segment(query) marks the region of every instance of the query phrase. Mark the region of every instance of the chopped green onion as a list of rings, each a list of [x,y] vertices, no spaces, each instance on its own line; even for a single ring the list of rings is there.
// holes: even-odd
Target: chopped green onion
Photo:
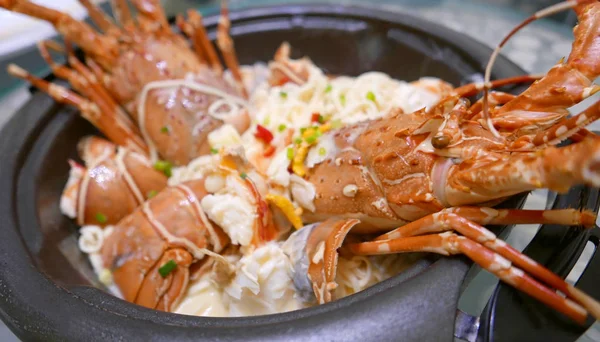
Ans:
[[[332,85],[330,84],[328,84],[325,90],[325,93],[329,93],[332,89]]]
[[[300,127],[300,134],[304,134],[304,132],[308,129],[306,127],[302,127],[301,129]]]
[[[310,136],[305,139],[307,143],[311,144],[315,142],[317,140],[317,136],[318,135],[314,134]]]
[[[163,133],[168,134],[169,132],[169,128],[166,126],[164,126],[159,130]]]
[[[155,190],[152,190],[147,193],[147,197],[148,199],[152,198],[158,194],[159,193]]]
[[[155,169],[164,173],[167,177],[171,177],[172,175],[172,165],[170,162],[161,160],[158,160],[154,165],[154,169]]]
[[[263,121],[263,125],[266,126],[270,125],[270,116],[267,116]]]
[[[302,143],[302,139],[300,138],[296,138],[294,141],[295,144],[300,144]]]
[[[319,155],[321,156],[325,156],[326,154],[326,149],[324,147],[320,147],[318,151]]]
[[[346,102],[346,99],[345,94],[341,94],[343,95],[340,95],[340,101],[343,106],[345,106]]]
[[[218,154],[219,150],[215,148],[211,148],[210,151],[211,154]]]
[[[294,156],[294,152],[293,148],[289,147],[288,149],[287,147],[287,158],[290,160],[292,160]]]
[[[96,213],[95,217],[97,222],[101,224],[103,224],[107,222],[108,220],[107,216],[105,214],[101,213]]]
[[[288,97],[286,96],[289,95],[285,92],[280,92],[280,97],[284,99]]]
[[[343,125],[341,120],[340,119],[336,119],[331,122],[331,127],[334,129],[341,128]]]
[[[366,96],[367,99],[373,102],[376,102],[376,98],[374,93],[371,91],[369,91]]]
[[[278,131],[281,132],[282,132],[287,129],[286,125],[282,124],[281,123],[278,127]]]
[[[324,116],[323,115],[319,115],[318,120],[318,121],[320,124],[324,124],[326,120]]]
[[[241,178],[245,180],[248,176],[245,172],[242,172],[240,175]]]
[[[172,271],[174,271],[177,266],[176,262],[172,259],[170,260],[162,266],[160,267],[158,271],[163,278],[167,277]]]

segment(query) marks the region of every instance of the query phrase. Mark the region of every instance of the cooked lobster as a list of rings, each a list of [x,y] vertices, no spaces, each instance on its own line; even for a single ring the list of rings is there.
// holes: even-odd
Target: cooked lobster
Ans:
[[[489,207],[515,194],[540,188],[564,192],[577,183],[600,187],[600,138],[582,129],[600,116],[600,103],[596,102],[578,115],[567,118],[567,109],[599,90],[593,82],[600,74],[598,50],[600,43],[600,3],[593,1],[568,2],[580,18],[571,55],[566,62],[561,62],[544,77],[519,96],[498,93],[488,114],[492,126],[498,128],[497,135],[488,129],[481,101],[471,106],[468,100],[453,94],[429,111],[422,110],[411,114],[393,113],[380,120],[365,122],[324,133],[318,143],[301,152],[306,145],[297,146],[294,151],[305,155],[314,149],[327,148],[319,162],[298,169],[315,188],[314,211],[304,213],[303,222],[323,222],[303,228],[292,237],[306,256],[295,251],[293,259],[309,272],[310,282],[299,280],[302,290],[311,282],[316,298],[321,303],[331,300],[335,284],[336,254],[347,234],[384,233],[370,241],[348,243],[344,248],[357,255],[370,255],[413,252],[430,252],[445,255],[464,254],[502,280],[540,300],[579,322],[584,322],[588,313],[596,318],[600,317],[600,307],[597,302],[501,240],[483,226],[490,224],[546,223],[588,227],[594,225],[596,216],[591,212],[572,210],[500,210]],[[562,148],[552,146],[578,134],[580,142]]]
[[[190,10],[188,22],[179,21],[194,42],[193,50],[183,36],[171,30],[161,6],[154,0],[137,0],[132,2],[138,13],[136,20],[131,16],[127,2],[123,0],[114,2],[120,25],[116,24],[88,0],[81,3],[87,8],[91,18],[103,33],[97,32],[84,22],[78,21],[64,13],[24,0],[1,0],[1,7],[50,22],[63,37],[69,47],[71,42],[77,44],[86,55],[86,64],[80,62],[68,48],[69,67],[55,64],[50,59],[44,43],[40,44],[42,54],[50,64],[56,75],[69,81],[71,85],[82,97],[64,88],[36,79],[13,66],[8,69],[14,76],[26,78],[59,101],[77,106],[85,118],[91,122],[114,143],[148,155],[153,162],[160,158],[178,165],[186,164],[195,157],[210,152],[210,147],[206,140],[208,133],[225,123],[230,123],[241,132],[247,129],[249,122],[245,99],[247,92],[243,84],[232,41],[228,34],[229,24],[227,6],[223,6],[217,42],[234,82],[226,81],[216,53],[203,28],[200,13]]]

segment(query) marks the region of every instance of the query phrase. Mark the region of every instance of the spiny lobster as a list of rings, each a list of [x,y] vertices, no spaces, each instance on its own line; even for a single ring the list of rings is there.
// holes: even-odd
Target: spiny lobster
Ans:
[[[339,247],[355,255],[371,255],[414,252],[430,252],[445,255],[464,254],[502,280],[534,297],[579,322],[585,321],[588,313],[597,319],[600,315],[600,306],[596,301],[499,239],[482,225],[495,224],[545,223],[587,227],[595,225],[595,213],[573,210],[520,210],[494,209],[490,207],[515,194],[541,188],[562,192],[577,184],[600,186],[600,139],[583,128],[600,117],[600,102],[596,102],[577,116],[569,117],[567,109],[600,90],[593,82],[600,74],[600,3],[593,1],[570,1],[540,12],[528,19],[525,23],[566,8],[574,8],[580,22],[574,29],[575,39],[570,57],[553,67],[548,74],[517,96],[498,92],[471,105],[461,94],[452,94],[428,111],[423,110],[410,114],[392,112],[386,118],[361,123],[325,133],[312,149],[327,145],[327,152],[317,164],[307,168],[305,178],[316,187],[314,211],[303,215],[304,222],[315,222],[292,235],[290,245],[295,246],[290,255],[297,265],[296,283],[301,290],[312,290],[320,304],[332,300],[332,292],[336,287],[335,272]],[[385,233],[371,240],[343,243],[347,234]],[[563,147],[553,146],[570,137],[578,143]],[[491,84],[485,83],[475,88],[490,88]]]

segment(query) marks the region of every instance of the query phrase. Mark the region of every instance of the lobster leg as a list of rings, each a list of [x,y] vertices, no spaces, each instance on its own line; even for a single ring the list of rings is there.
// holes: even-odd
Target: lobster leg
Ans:
[[[165,14],[163,9],[159,2],[155,0],[133,0],[132,2],[134,6],[138,11],[138,22],[140,23],[140,27],[146,26],[148,28],[152,28],[149,30],[155,32],[157,31],[170,36],[173,32],[171,30]]]
[[[600,118],[600,101],[598,101],[581,113],[568,119],[563,120],[543,131],[536,134],[533,138],[525,136],[515,141],[512,147],[515,148],[525,148],[542,147],[548,145],[555,145],[568,138],[574,134],[580,132],[584,127]],[[530,139],[532,141],[526,141]]]
[[[579,212],[574,210],[542,211],[501,210],[502,212],[489,208],[465,207],[467,208],[455,208],[441,211],[405,225],[393,231],[376,238],[375,241],[384,241],[432,233],[436,233],[453,230],[470,239],[478,242],[497,253],[541,281],[562,292],[572,299],[576,297],[570,292],[572,287],[559,277],[532,259],[516,250],[495,236],[492,232],[478,224],[505,224],[530,223],[568,224],[594,226],[596,217],[590,212]]]
[[[501,92],[495,91],[489,93],[490,101],[493,106],[502,105],[510,101],[517,96],[512,94]],[[475,119],[480,116],[483,105],[483,99],[479,99],[470,107],[471,115],[465,119]]]
[[[86,67],[74,54],[69,41],[65,39],[65,44],[67,48],[68,60],[69,64],[81,75],[87,80],[90,89],[86,89],[86,91],[88,98],[98,105],[102,112],[108,114],[110,113],[115,115],[115,123],[125,126],[126,130],[131,131],[133,136],[141,137],[141,135],[137,126],[132,122],[130,118],[109,93],[104,86],[98,79],[95,73]],[[138,145],[136,150],[141,153],[147,153],[146,143],[139,139],[132,142],[137,145]],[[92,59],[89,60],[93,63]]]
[[[132,14],[131,16],[131,11],[128,4],[126,0],[110,0],[112,9],[116,19],[121,25],[122,27],[127,28],[131,28],[135,26],[134,20]]]
[[[583,307],[569,299],[563,297],[526,274],[520,269],[511,265],[510,261],[468,237],[460,236],[450,232],[445,233],[378,241],[367,242],[349,245],[349,250],[358,255],[371,255],[414,252],[431,252],[443,255],[451,255],[464,254],[480,266],[492,273],[505,282],[519,290],[524,292],[580,323],[584,323],[588,316],[587,312]]]
[[[95,24],[104,32],[108,34],[117,34],[121,31],[106,14],[96,5],[90,0],[78,0],[87,10],[89,15]]]
[[[193,47],[200,61],[204,63],[208,61],[208,57],[205,54],[201,43],[199,39],[195,36],[193,27],[190,23],[186,21],[182,15],[176,15],[176,23],[179,28],[192,42]]]
[[[187,12],[189,21],[192,26],[194,30],[194,40],[198,42],[196,44],[203,47],[204,54],[207,58],[207,59],[213,70],[217,75],[221,75],[223,71],[223,68],[218,58],[216,51],[214,47],[211,43],[209,39],[206,31],[203,25],[202,19],[202,15],[198,11],[194,10],[190,10]]]
[[[80,89],[84,94],[89,95],[91,101],[85,99],[74,93],[66,88],[46,81],[32,75],[23,69],[11,63],[8,68],[8,73],[14,76],[28,81],[32,84],[46,93],[59,102],[76,106],[81,112],[82,116],[88,120],[112,141],[119,145],[127,147],[146,155],[148,150],[146,145],[137,132],[134,126],[124,114],[119,115],[116,111],[118,107],[111,107],[109,103],[106,103],[99,93],[90,90],[88,81],[82,76],[67,68],[54,65],[54,69],[59,71],[59,75],[68,79],[76,89]]]
[[[222,5],[217,34],[217,44],[223,55],[227,68],[230,70],[239,92],[243,95],[244,98],[248,98],[248,95],[244,85],[238,61],[236,55],[233,42],[229,34],[231,24],[229,18],[229,12],[227,6],[226,0],[224,0]]]
[[[32,84],[32,85],[46,93],[58,102],[76,106],[81,112],[82,116],[91,122],[95,125],[98,123],[99,111],[97,107],[92,103],[83,98],[66,88],[59,85],[50,83],[34,76],[15,64],[10,64],[7,69],[8,73],[16,77],[26,80]]]
[[[512,77],[496,80],[491,81],[488,86],[489,89],[501,87],[509,85],[515,85],[523,83],[530,83],[541,79],[544,75],[535,74],[530,75],[523,75]],[[470,83],[459,87],[454,90],[450,95],[457,95],[461,97],[468,97],[475,96],[484,89],[484,82],[478,82],[476,83]]]

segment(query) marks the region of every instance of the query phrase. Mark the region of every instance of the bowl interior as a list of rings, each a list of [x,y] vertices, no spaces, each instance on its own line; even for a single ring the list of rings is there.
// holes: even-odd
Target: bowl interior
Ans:
[[[419,31],[405,27],[390,27],[379,22],[345,17],[317,16],[316,17],[262,18],[234,22],[232,33],[240,63],[268,62],[283,41],[291,43],[294,58],[308,56],[317,65],[329,73],[355,76],[368,71],[380,71],[400,80],[412,81],[425,76],[438,77],[457,86],[479,74],[479,62],[468,58],[459,50],[453,49],[448,43]],[[77,112],[64,106],[57,106],[52,114],[53,118],[43,133],[43,137],[49,136],[36,159],[29,160],[36,165],[27,169],[35,181],[34,194],[35,212],[29,217],[38,224],[24,225],[23,235],[28,246],[39,267],[56,281],[64,285],[79,285],[83,284],[101,286],[95,279],[86,257],[77,248],[77,227],[74,222],[61,214],[59,208],[59,197],[68,177],[68,159],[79,160],[75,148],[80,138],[88,134],[98,134],[91,124],[77,116]],[[25,183],[32,178],[22,177]]]

